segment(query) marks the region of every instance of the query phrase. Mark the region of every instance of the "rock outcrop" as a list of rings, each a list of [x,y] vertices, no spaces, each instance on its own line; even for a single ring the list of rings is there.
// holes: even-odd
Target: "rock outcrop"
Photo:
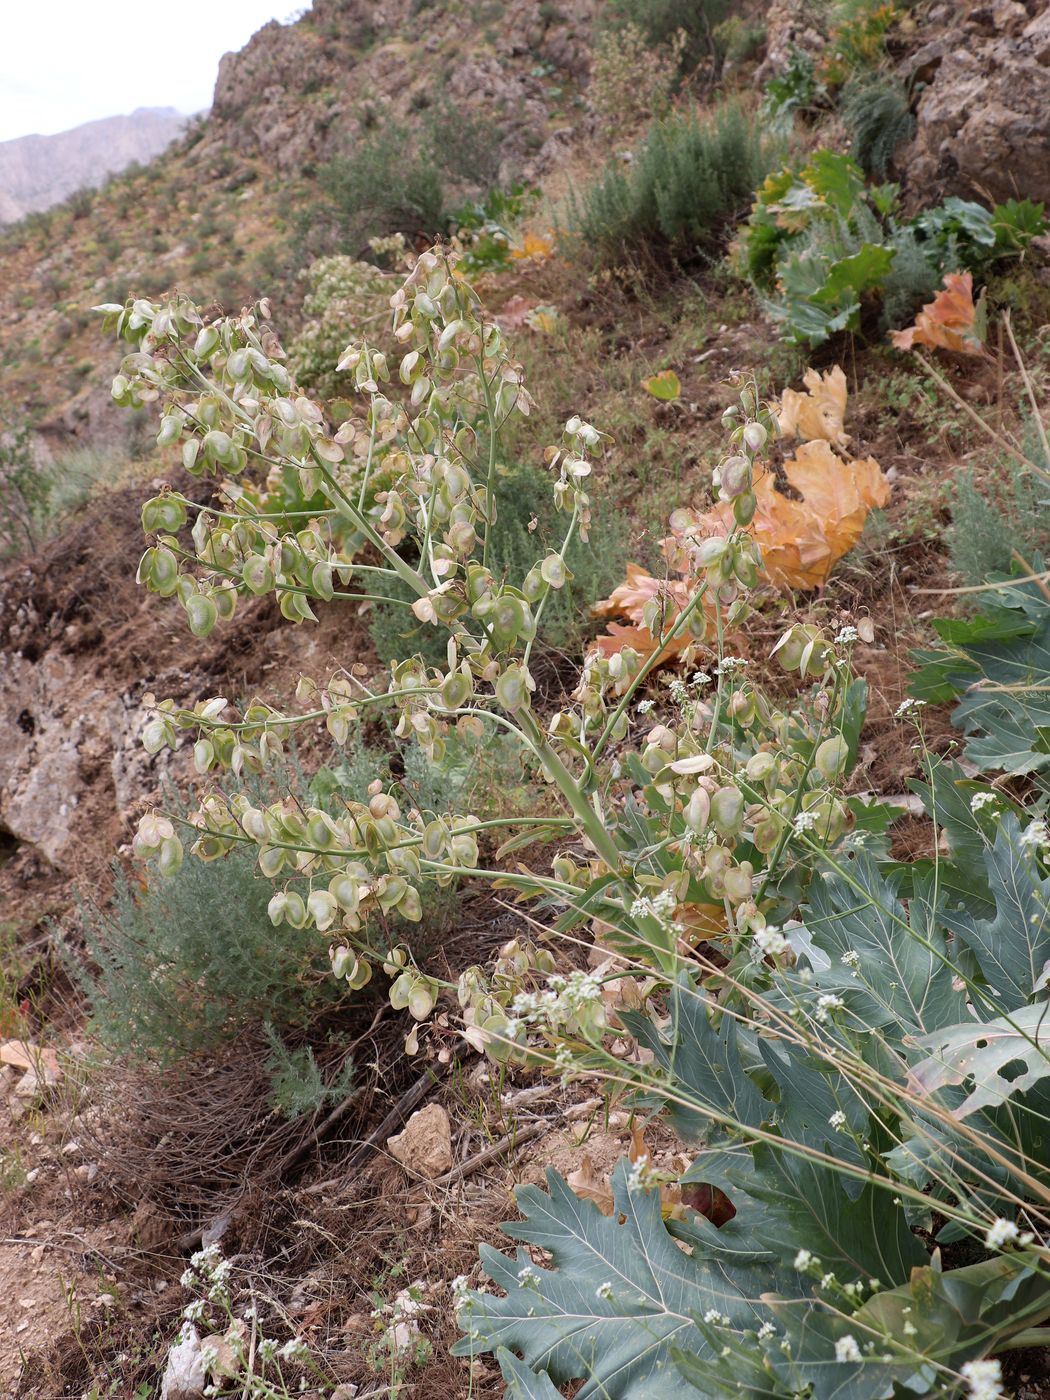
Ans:
[[[910,145],[897,155],[915,199],[927,203],[944,194],[999,200],[1024,197],[1050,202],[1050,7],[1041,1],[1023,4],[1013,0],[998,0],[994,3],[964,6],[944,3],[930,13],[924,27],[942,31],[906,59],[900,72],[907,80],[926,84],[918,101],[916,133]]]

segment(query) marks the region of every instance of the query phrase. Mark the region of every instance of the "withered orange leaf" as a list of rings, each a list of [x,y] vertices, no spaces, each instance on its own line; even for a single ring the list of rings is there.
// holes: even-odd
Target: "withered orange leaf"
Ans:
[[[977,329],[977,309],[973,300],[973,281],[971,272],[945,274],[944,288],[936,294],[933,301],[923,306],[912,327],[891,333],[890,338],[896,349],[907,350],[919,345],[970,355],[984,355],[985,351]]]
[[[811,368],[806,370],[803,381],[809,391],[804,394],[789,388],[783,391],[777,416],[781,433],[788,438],[799,437],[804,441],[825,440],[844,448],[850,439],[843,429],[847,402],[847,386],[844,371],[837,365],[823,375]]]

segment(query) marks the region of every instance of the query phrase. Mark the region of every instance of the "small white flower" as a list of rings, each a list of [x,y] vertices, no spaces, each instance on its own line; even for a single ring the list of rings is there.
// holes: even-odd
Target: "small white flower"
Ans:
[[[538,1289],[541,1282],[540,1274],[534,1269],[529,1266],[524,1266],[518,1272],[517,1278],[520,1286],[526,1288]]]
[[[917,1335],[917,1328],[909,1321],[904,1323],[902,1331],[905,1336],[910,1338]]]
[[[859,967],[860,963],[860,954],[855,950],[849,950],[841,956],[841,962],[848,967],[853,968]]]
[[[185,1320],[191,1322],[196,1322],[202,1319],[205,1309],[205,1304],[203,1300],[198,1299],[193,1301],[184,1308],[182,1316]]]
[[[790,949],[790,942],[776,926],[767,926],[754,931],[753,938],[754,943],[764,956],[776,956],[782,954]]]
[[[837,1131],[842,1131],[845,1127],[847,1123],[846,1115],[840,1110],[833,1113],[829,1118],[828,1123]]]
[[[637,704],[636,709],[637,713],[643,715],[648,714],[654,707],[655,702],[650,699],[644,699]]]
[[[839,645],[850,645],[856,642],[859,636],[858,630],[852,626],[843,626],[835,638],[835,643]]]
[[[794,1260],[794,1266],[795,1270],[801,1272],[806,1270],[819,1261],[816,1260],[814,1255],[808,1249],[800,1249],[797,1253]]]
[[[704,1323],[713,1326],[726,1326],[730,1325],[730,1319],[724,1314],[715,1309],[709,1309],[704,1313],[703,1318]]]
[[[850,1362],[859,1362],[863,1359],[856,1338],[848,1334],[835,1342],[835,1360],[841,1363]]]
[[[1041,821],[1032,821],[1020,834],[1019,840],[1022,850],[1037,850],[1042,849],[1050,845],[1050,833],[1045,822]]]
[[[835,1282],[835,1275],[833,1271],[829,1271],[822,1276],[819,1286],[824,1290],[833,1286]]]
[[[1031,1232],[1021,1232],[1016,1224],[1003,1218],[997,1218],[989,1229],[986,1235],[986,1246],[990,1249],[999,1249],[1012,1244],[1026,1245],[1034,1239]]]
[[[961,1367],[961,1374],[968,1386],[968,1400],[999,1400],[1002,1395],[1001,1385],[1002,1379],[1000,1363],[994,1360],[969,1361]]]
[[[761,1324],[757,1332],[757,1337],[759,1341],[771,1339],[777,1335],[775,1326],[768,1320]]]
[[[304,1358],[307,1354],[307,1348],[301,1340],[294,1338],[286,1341],[280,1349],[279,1355],[282,1359],[292,1361]]]
[[[918,700],[911,698],[906,698],[898,707],[894,714],[894,718],[900,720],[916,714],[918,710],[926,706],[926,702],[922,700]]]
[[[822,994],[817,1001],[817,1008],[814,1014],[817,1021],[822,1023],[828,1020],[830,1012],[840,1009],[845,1005],[842,999],[834,994]]]
[[[817,817],[812,812],[802,811],[796,816],[793,823],[793,828],[796,834],[804,834],[814,828],[817,823]]]
[[[181,1286],[185,1289],[193,1288],[197,1282],[196,1274],[191,1269],[187,1269],[181,1276],[180,1281]]]
[[[993,804],[997,801],[996,793],[986,790],[975,793],[970,802],[971,811],[975,813],[984,807]]]
[[[277,1344],[273,1339],[263,1337],[258,1344],[258,1352],[260,1359],[264,1362],[270,1362],[274,1360],[277,1354]]]
[[[596,1291],[596,1295],[600,1300],[610,1302],[613,1298],[613,1287],[611,1283],[607,1281],[599,1285]]]
[[[714,668],[714,674],[718,675],[731,674],[734,670],[746,668],[750,663],[747,659],[732,657],[724,657],[718,666]]]
[[[706,671],[698,670],[691,675],[690,679],[690,683],[695,686],[700,687],[711,683],[711,677]]]

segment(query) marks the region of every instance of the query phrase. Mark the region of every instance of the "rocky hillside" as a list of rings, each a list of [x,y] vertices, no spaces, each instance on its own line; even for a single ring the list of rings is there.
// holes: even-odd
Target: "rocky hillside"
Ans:
[[[109,176],[127,168],[131,163],[148,163],[176,139],[185,127],[186,117],[173,108],[141,108],[130,114],[99,119],[53,135],[29,135],[0,143],[0,224],[17,222],[28,213],[50,208],[80,189],[97,187]]]

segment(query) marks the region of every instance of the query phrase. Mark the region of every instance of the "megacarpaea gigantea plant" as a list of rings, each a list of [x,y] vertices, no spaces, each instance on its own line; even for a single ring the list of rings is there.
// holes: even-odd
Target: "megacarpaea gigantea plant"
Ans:
[[[736,525],[720,537],[681,536],[695,590],[669,629],[660,629],[661,597],[652,599],[653,630],[690,634],[715,671],[672,684],[666,716],[631,740],[649,703],[634,700],[653,667],[631,652],[585,657],[571,707],[543,718],[533,710],[530,662],[547,596],[566,582],[565,548],[590,522],[589,482],[603,442],[599,431],[575,416],[543,456],[566,528],[561,546],[540,556],[523,579],[508,579],[489,551],[489,527],[499,506],[499,431],[510,415],[529,412],[530,399],[501,333],[446,255],[425,252],[391,302],[398,363],[360,341],[349,345],[340,363],[367,406],[333,430],[319,404],[298,392],[285,367],[267,305],[207,324],[185,300],[102,308],[134,350],[123,362],[112,393],[120,405],[158,404],[160,447],[178,451],[187,471],[219,477],[214,504],[202,507],[169,489],[144,504],[141,518],[151,541],[138,568],[141,583],[182,606],[193,634],[204,637],[247,597],[273,592],[289,622],[310,621],[316,604],[380,596],[384,579],[397,574],[417,594],[411,612],[448,633],[447,670],[429,670],[411,655],[393,665],[385,688],[370,689],[352,668],[325,680],[302,677],[293,714],[254,698],[237,717],[223,696],[184,708],[156,701],[143,740],[153,753],[191,733],[196,771],[219,775],[267,765],[299,726],[322,722],[336,742],[346,741],[353,719],[376,706],[397,712],[396,736],[413,740],[440,766],[450,728],[512,732],[557,801],[557,814],[478,821],[468,813],[403,811],[394,792],[375,784],[340,817],[278,801],[263,810],[215,785],[190,822],[191,853],[204,860],[220,858],[238,843],[256,844],[260,871],[275,883],[270,918],[330,935],[333,972],[360,987],[379,961],[394,978],[391,999],[423,1021],[433,1009],[440,988],[412,966],[405,948],[376,948],[367,933],[372,910],[419,919],[422,882],[485,877],[544,901],[565,929],[591,918],[620,929],[613,941],[671,975],[691,935],[718,933],[737,949],[778,910],[794,905],[807,871],[795,858],[799,833],[826,844],[842,836],[849,816],[839,791],[856,746],[864,686],[849,679],[850,632],[830,643],[815,628],[795,627],[782,639],[777,656],[815,689],[789,711],[777,707],[749,682],[746,663],[728,653],[727,638],[744,623],[759,559],[746,527],[753,514],[752,471],[775,425],[750,384],[724,416],[731,447],[714,478],[720,497],[733,502]],[[458,993],[471,1039],[498,1054],[514,1053],[501,1036],[506,1020],[486,976],[475,968],[462,979]],[[560,845],[549,872],[479,867],[479,835],[504,827],[503,855],[543,837]],[[154,812],[141,822],[134,849],[164,872],[181,862],[185,828]],[[680,932],[649,911],[654,897],[684,911]],[[292,871],[312,879],[307,899],[280,886]]]
[[[118,402],[161,406],[160,446],[178,449],[188,471],[218,477],[214,503],[203,507],[169,489],[145,504],[141,582],[184,607],[191,630],[205,636],[246,598],[272,592],[289,622],[310,622],[317,604],[379,597],[392,574],[412,589],[414,618],[449,634],[444,669],[405,656],[379,686],[350,666],[329,679],[303,678],[292,713],[256,698],[239,711],[220,696],[187,708],[156,701],[143,739],[154,753],[190,735],[196,769],[215,783],[186,825],[158,812],[143,818],[134,846],[163,873],[178,868],[187,832],[192,855],[208,861],[248,843],[274,887],[270,919],[330,938],[333,973],[358,988],[382,965],[393,1002],[416,1020],[405,1046],[412,1053],[444,989],[377,932],[376,912],[420,918],[425,884],[484,879],[530,900],[534,923],[568,939],[587,924],[607,961],[594,971],[556,975],[549,948],[517,939],[490,968],[466,968],[454,990],[461,1033],[495,1059],[599,1076],[670,1114],[682,1137],[700,1137],[705,1149],[682,1181],[731,1200],[739,1217],[722,1224],[681,1212],[665,1224],[660,1175],[641,1160],[617,1170],[611,1218],[552,1178],[552,1194],[525,1192],[519,1237],[550,1251],[554,1270],[488,1252],[486,1266],[507,1297],[473,1294],[464,1302],[465,1352],[497,1349],[512,1396],[557,1394],[551,1381],[585,1377],[582,1395],[659,1399],[681,1394],[842,1397],[999,1392],[983,1355],[1047,1314],[1037,1212],[1018,1191],[1046,1189],[997,1122],[978,1131],[955,1099],[944,1106],[943,1056],[966,1052],[967,999],[1030,1056],[1025,1083],[1043,1088],[1034,982],[980,962],[984,922],[950,924],[976,958],[953,973],[938,919],[951,885],[912,889],[909,910],[864,857],[842,789],[857,747],[866,694],[848,664],[856,632],[792,626],[775,655],[803,684],[788,706],[761,692],[737,652],[760,562],[750,534],[754,473],[776,424],[750,383],[725,415],[728,448],[713,483],[736,523],[718,535],[676,530],[691,591],[685,606],[655,594],[645,623],[663,641],[689,631],[696,655],[649,710],[657,656],[587,654],[569,707],[540,714],[530,664],[549,591],[564,586],[566,545],[586,529],[602,434],[575,416],[544,456],[566,533],[513,580],[488,546],[501,488],[499,429],[530,400],[501,334],[443,253],[424,253],[392,302],[397,364],[362,341],[341,359],[367,407],[337,426],[291,382],[265,305],[206,325],[189,303],[104,308],[133,346],[113,386]],[[479,819],[467,812],[403,810],[395,784],[374,783],[338,815],[284,801],[258,808],[222,778],[271,763],[299,726],[322,723],[339,744],[372,709],[392,711],[398,739],[414,741],[439,769],[453,730],[511,734],[552,796],[549,812]],[[931,1183],[950,1240],[980,1235],[1013,1253],[942,1274],[916,1240]],[[556,852],[540,870],[505,859],[541,842]],[[492,863],[481,859],[493,832],[504,840]],[[1037,955],[1033,941],[1014,960],[1024,970]],[[1003,1087],[990,1109],[1012,1111]],[[283,887],[293,872],[310,893]]]

